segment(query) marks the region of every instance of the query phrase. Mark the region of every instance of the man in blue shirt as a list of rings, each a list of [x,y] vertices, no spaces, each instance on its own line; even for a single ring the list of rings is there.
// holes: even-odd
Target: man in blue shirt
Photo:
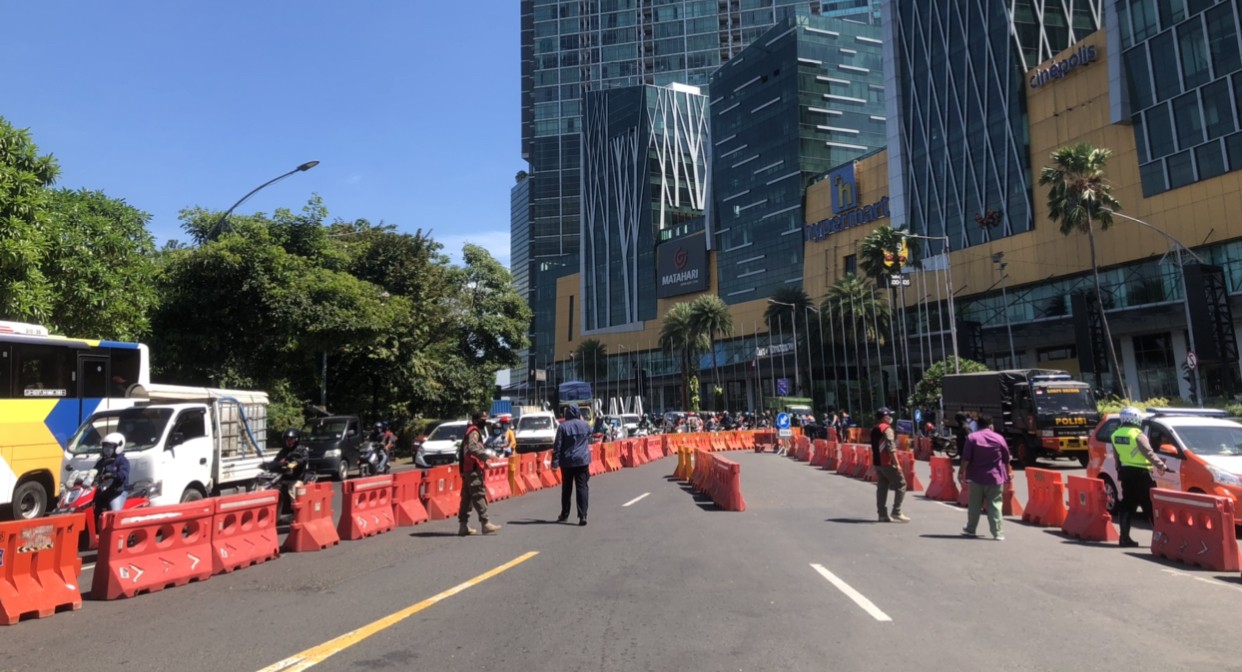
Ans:
[[[557,521],[566,522],[569,516],[571,495],[576,487],[576,501],[580,527],[587,524],[589,488],[589,467],[591,460],[590,442],[591,432],[590,426],[580,419],[580,410],[576,405],[570,404],[564,410],[564,420],[557,429],[554,441],[552,461],[552,468],[561,470],[562,485],[561,511]]]

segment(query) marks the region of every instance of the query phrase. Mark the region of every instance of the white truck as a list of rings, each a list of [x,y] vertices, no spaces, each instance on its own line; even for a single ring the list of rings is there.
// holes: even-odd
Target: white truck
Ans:
[[[127,438],[124,453],[130,461],[130,484],[147,483],[152,505],[157,506],[198,500],[208,496],[246,489],[262,471],[261,463],[273,456],[264,456],[268,396],[262,392],[152,384],[134,386],[127,395],[136,399],[134,407],[96,412],[85,421],[68,443],[62,461],[62,482],[72,484],[78,476],[88,473],[99,459],[101,438],[112,432],[119,432]]]

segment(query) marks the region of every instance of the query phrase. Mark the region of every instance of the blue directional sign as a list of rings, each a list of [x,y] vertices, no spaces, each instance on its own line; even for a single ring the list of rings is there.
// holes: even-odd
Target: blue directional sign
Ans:
[[[778,429],[787,429],[791,427],[790,414],[783,412],[777,414],[776,423]]]

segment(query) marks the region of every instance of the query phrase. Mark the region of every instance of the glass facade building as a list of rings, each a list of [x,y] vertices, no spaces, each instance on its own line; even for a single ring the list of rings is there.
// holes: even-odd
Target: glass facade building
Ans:
[[[530,182],[528,174],[524,171],[517,173],[515,185],[511,188],[510,199],[511,204],[510,223],[510,261],[509,265],[515,289],[522,298],[529,304],[533,301],[532,289],[532,266],[529,254],[530,223],[529,218],[529,192]],[[516,381],[525,380],[526,367],[520,367],[513,370],[517,376],[511,375],[511,379]],[[518,352],[518,357],[525,363],[529,355],[528,348]]]
[[[826,17],[800,16],[784,20],[714,73],[711,82],[714,218],[720,296],[729,304],[764,298],[781,286],[802,282],[804,206],[803,195],[807,184],[830,169],[886,144],[881,37],[879,26]]]
[[[894,224],[923,235],[948,236],[954,250],[1033,229],[1032,178],[1025,103],[1026,70],[1067,48],[1100,26],[1100,2],[1024,0],[969,2],[954,0],[888,0],[885,27],[890,54],[888,116],[898,122],[889,126],[890,178]],[[980,226],[980,220],[996,222],[991,226]]]
[[[1234,104],[1242,108],[1242,50],[1239,45],[1239,5],[1238,1],[1182,0],[1117,0],[1116,7],[1132,121],[1139,158],[1143,195],[1150,196],[1242,168],[1242,133],[1238,127]]]

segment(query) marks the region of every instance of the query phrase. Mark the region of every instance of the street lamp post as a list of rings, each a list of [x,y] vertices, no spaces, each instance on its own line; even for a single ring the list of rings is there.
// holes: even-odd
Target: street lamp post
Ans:
[[[821,311],[813,305],[808,305],[804,307],[804,311],[814,312],[818,317],[820,328],[819,334],[821,357],[821,375],[826,378],[826,360],[824,356],[823,319]],[[809,368],[813,369],[813,358],[810,343],[810,321],[809,316],[804,315],[806,326],[806,331],[808,338],[808,358]],[[825,408],[827,405],[827,384],[825,387]],[[812,376],[812,398],[814,395],[813,389],[814,382]]]
[[[790,303],[782,302],[769,298],[767,302],[777,305],[785,306],[791,308],[792,330],[794,338],[795,374],[795,386],[796,394],[802,394],[802,389],[800,381],[799,360],[797,339],[796,318],[796,306]]]
[[[951,342],[954,358],[955,373],[960,373],[959,355],[957,335],[955,307],[950,258],[951,249],[949,236],[924,236],[902,232],[902,238],[943,241],[944,245],[947,290],[948,296],[947,300],[949,313]]]
[[[318,165],[320,161],[308,161],[285,173],[262,184],[252,190],[236,202],[223,214],[220,217],[213,226],[210,232],[210,239],[218,238],[223,232],[223,226],[227,223],[228,218],[235,209],[259,191],[272,184],[299,172],[305,172]]]
[[[1103,206],[1101,210],[1108,212],[1115,216],[1132,221],[1156,232],[1174,244],[1176,261],[1181,272],[1181,279],[1185,317],[1187,323],[1188,351],[1193,352],[1195,345],[1194,327],[1192,322],[1189,296],[1186,281],[1182,255],[1182,249],[1190,254],[1198,263],[1203,264],[1203,260],[1192,250],[1164,230],[1144,221],[1118,212]],[[1204,401],[1201,377],[1196,370],[1191,369],[1191,373],[1194,383],[1197,401],[1200,408],[1204,406]]]
[[[992,262],[997,265],[1001,276],[1002,298],[1002,307],[1005,317],[1005,321],[1007,330],[1010,356],[1010,368],[1017,368],[1016,355],[1009,312],[1009,305],[1007,299],[1007,272],[1006,274],[1007,262],[1003,262],[1004,256],[1004,251],[992,255]]]

